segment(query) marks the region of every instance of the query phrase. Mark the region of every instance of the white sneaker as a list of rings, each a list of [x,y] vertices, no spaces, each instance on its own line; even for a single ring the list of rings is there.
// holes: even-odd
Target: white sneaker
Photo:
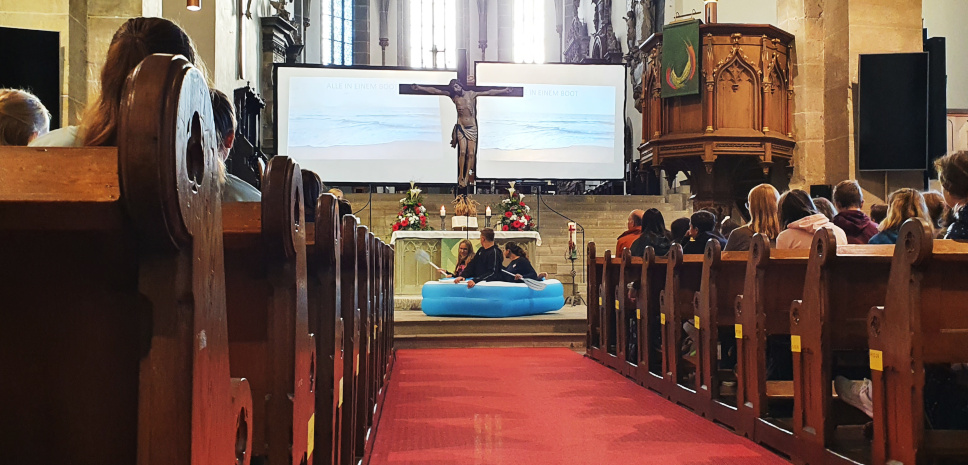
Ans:
[[[856,381],[849,380],[842,376],[837,376],[834,381],[834,387],[837,394],[842,401],[861,410],[870,417],[873,418],[873,413],[871,393],[871,384],[870,380]]]

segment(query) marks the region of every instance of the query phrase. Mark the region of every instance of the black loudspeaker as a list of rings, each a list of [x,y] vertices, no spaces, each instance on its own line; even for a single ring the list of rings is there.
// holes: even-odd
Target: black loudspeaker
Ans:
[[[859,58],[859,99],[858,164],[858,170],[923,170],[927,169],[928,136],[928,53],[903,53],[899,54],[862,54]]]
[[[0,64],[0,88],[13,88],[27,90],[38,97],[51,114],[50,130],[61,128],[61,115],[60,40],[58,32],[0,27]],[[87,72],[83,69],[76,72]]]
[[[833,186],[829,185],[810,185],[810,197],[815,198],[822,197],[832,201]]]
[[[928,165],[932,175],[936,176],[933,169],[933,161],[945,155],[947,150],[947,113],[946,90],[947,79],[946,72],[946,46],[944,37],[924,38],[924,51],[929,54],[928,109]]]

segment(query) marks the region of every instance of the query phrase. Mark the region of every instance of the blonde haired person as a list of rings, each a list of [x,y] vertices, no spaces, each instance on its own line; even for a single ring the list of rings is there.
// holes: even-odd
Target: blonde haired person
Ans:
[[[109,46],[99,80],[101,92],[85,112],[80,126],[69,126],[49,133],[34,140],[30,146],[116,146],[121,103],[125,82],[130,73],[149,55],[160,53],[182,55],[205,74],[202,64],[198,59],[195,47],[188,35],[175,23],[167,19],[154,17],[136,17],[128,20],[116,31]]]
[[[909,218],[920,218],[931,224],[924,198],[921,193],[914,189],[908,188],[902,188],[891,193],[888,200],[888,210],[886,218],[878,225],[879,232],[869,240],[869,244],[896,244],[901,225]]]
[[[774,243],[781,230],[779,223],[777,206],[780,195],[776,188],[769,184],[761,184],[750,190],[748,197],[748,207],[751,219],[749,223],[732,231],[725,247],[724,251],[749,251],[752,236],[757,233],[766,235]]]
[[[440,269],[439,272],[445,277],[452,277],[459,276],[470,263],[474,255],[474,250],[472,242],[467,239],[463,239],[458,246],[458,251],[457,262],[455,270],[453,273]]]
[[[34,95],[26,91],[15,89],[0,89],[0,146],[26,146],[37,137],[42,136],[48,132],[50,121],[50,113],[39,99]]]

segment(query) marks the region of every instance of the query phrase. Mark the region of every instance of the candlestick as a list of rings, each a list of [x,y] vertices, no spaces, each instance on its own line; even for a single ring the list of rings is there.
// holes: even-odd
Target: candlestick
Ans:
[[[445,206],[442,205],[440,209],[440,215],[441,217],[445,217],[446,215],[446,211]]]

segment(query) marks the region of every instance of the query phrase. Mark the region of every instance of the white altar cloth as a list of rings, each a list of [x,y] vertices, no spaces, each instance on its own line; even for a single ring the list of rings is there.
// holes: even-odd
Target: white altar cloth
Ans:
[[[479,239],[479,231],[434,231],[396,231],[392,233],[390,244],[393,245],[397,239],[461,239],[468,238],[475,242]],[[495,239],[499,241],[521,239],[534,239],[536,247],[541,245],[541,238],[539,232],[535,231],[495,231]]]

